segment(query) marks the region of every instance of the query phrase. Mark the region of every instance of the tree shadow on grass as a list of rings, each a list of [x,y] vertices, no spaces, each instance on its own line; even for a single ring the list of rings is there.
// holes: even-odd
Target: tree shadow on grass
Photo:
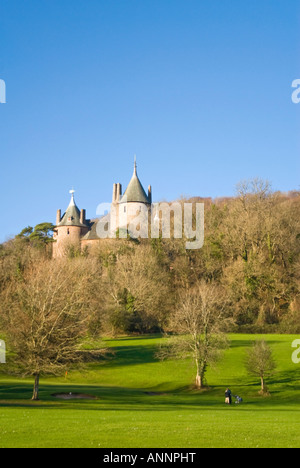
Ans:
[[[110,342],[112,343],[117,342],[136,341],[143,341],[148,340],[164,338],[162,334],[154,334],[152,335],[146,335],[132,336],[128,336],[105,339],[105,342]]]
[[[279,372],[275,372],[273,376],[269,378],[268,379],[267,385],[273,386],[271,385],[279,385],[284,386],[285,383],[287,387],[290,391],[292,391],[299,392],[299,396],[300,398],[300,370],[299,366],[294,366],[297,367],[293,370],[283,371]]]
[[[248,338],[243,340],[240,339],[236,340],[230,340],[229,338],[229,342],[230,344],[229,349],[244,348],[251,348],[251,347],[255,342],[260,340],[260,338],[259,338],[255,336],[254,335],[252,339]],[[267,344],[271,346],[274,345],[278,344],[282,344],[282,341],[273,339],[274,340],[267,340]]]
[[[94,411],[146,412],[153,411],[206,411],[214,410],[219,411],[287,411],[300,412],[300,406],[295,409],[295,402],[292,397],[282,400],[274,395],[269,398],[259,397],[254,386],[251,397],[241,405],[234,405],[227,407],[224,403],[223,387],[210,387],[206,392],[201,392],[180,386],[168,391],[160,391],[161,386],[148,388],[135,388],[74,385],[42,385],[40,393],[41,400],[33,403],[30,399],[32,389],[29,384],[5,388],[5,392],[1,391],[0,402],[0,407],[7,408],[39,409],[81,411],[89,410]],[[55,393],[65,393],[86,393],[96,396],[98,400],[58,400],[51,395]],[[244,387],[240,385],[237,389],[242,396]]]
[[[159,362],[159,359],[155,356],[158,350],[158,346],[150,345],[143,345],[139,346],[119,346],[110,348],[115,354],[114,358],[109,360],[102,361],[104,366],[109,368],[116,367],[130,366],[137,365]]]

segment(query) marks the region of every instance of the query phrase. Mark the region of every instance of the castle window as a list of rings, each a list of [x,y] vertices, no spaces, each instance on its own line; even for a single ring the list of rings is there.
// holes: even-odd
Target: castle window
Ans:
[[[70,233],[70,230],[68,228],[67,230],[67,235],[71,234]]]
[[[126,213],[126,205],[124,208],[124,213]]]

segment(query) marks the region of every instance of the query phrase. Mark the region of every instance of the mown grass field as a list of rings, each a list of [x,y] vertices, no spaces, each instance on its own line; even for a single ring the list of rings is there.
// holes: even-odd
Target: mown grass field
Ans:
[[[191,448],[214,447],[300,447],[300,365],[293,364],[291,343],[298,336],[284,335],[270,335],[264,336],[272,348],[278,365],[277,373],[268,382],[272,395],[265,399],[258,395],[259,383],[247,375],[244,368],[245,351],[257,337],[253,335],[232,335],[230,347],[217,367],[208,371],[207,378],[210,389],[200,393],[191,387],[195,371],[188,362],[158,362],[154,356],[162,338],[157,336],[106,340],[106,345],[115,352],[115,358],[104,362],[89,365],[84,373],[72,372],[65,378],[41,378],[40,402],[30,402],[33,381],[15,379],[0,374],[0,447],[59,447],[124,448]],[[61,392],[86,393],[97,395],[98,400],[58,400],[50,395]],[[228,407],[224,405],[224,392],[229,385],[233,393],[243,397],[245,403]]]

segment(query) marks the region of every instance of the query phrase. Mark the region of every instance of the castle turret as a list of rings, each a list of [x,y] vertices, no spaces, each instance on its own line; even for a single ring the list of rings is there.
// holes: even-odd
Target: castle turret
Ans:
[[[89,227],[86,221],[85,209],[80,211],[75,202],[74,194],[74,190],[71,190],[71,201],[63,217],[61,217],[61,211],[58,209],[57,216],[57,221],[53,238],[56,241],[53,246],[53,257],[61,257],[65,255],[66,251],[71,244],[79,248],[81,239],[88,231]]]
[[[152,201],[151,188],[147,195],[141,183],[137,174],[137,164],[135,159],[134,164],[134,170],[133,175],[125,192],[120,202],[121,203],[134,203],[150,205]]]
[[[124,194],[120,193],[119,201],[117,201],[118,205],[118,217],[119,223],[118,227],[124,227],[130,223],[146,207],[150,215],[151,211],[152,197],[152,191],[151,186],[149,186],[147,195],[137,174],[137,168],[136,157],[134,163],[134,169],[132,177]]]

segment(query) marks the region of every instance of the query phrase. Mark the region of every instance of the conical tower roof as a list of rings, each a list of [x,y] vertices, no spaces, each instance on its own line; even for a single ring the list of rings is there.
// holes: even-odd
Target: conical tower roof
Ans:
[[[151,204],[151,201],[147,195],[138,177],[137,172],[137,166],[136,161],[135,159],[134,166],[134,172],[130,182],[120,202],[120,203],[133,202],[143,203],[147,204]]]
[[[78,207],[76,205],[74,197],[74,190],[70,190],[71,196],[71,200],[69,205],[58,226],[77,226],[82,227],[87,225],[81,223],[80,218],[80,211]]]

